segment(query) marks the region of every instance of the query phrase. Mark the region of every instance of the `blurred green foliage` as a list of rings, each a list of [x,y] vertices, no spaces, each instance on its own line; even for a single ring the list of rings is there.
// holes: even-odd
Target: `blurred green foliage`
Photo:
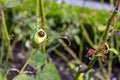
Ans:
[[[57,1],[52,1],[46,0],[45,3],[45,11],[47,22],[47,30],[48,36],[55,35],[67,35],[69,36],[72,43],[72,44],[71,48],[75,51],[77,55],[83,54],[83,52],[86,52],[86,48],[89,47],[96,48],[98,45],[98,43],[102,33],[106,28],[106,24],[108,19],[110,15],[107,11],[103,10],[95,10],[77,6],[69,5],[67,5],[63,2],[58,4]],[[23,44],[27,43],[25,41],[29,42],[29,37],[31,33],[31,27],[32,27],[37,24],[35,24],[36,19],[35,14],[35,1],[33,0],[26,0],[19,6],[14,7],[16,8],[6,9],[5,12],[5,16],[7,21],[8,29],[11,36],[13,34],[15,39],[11,39],[13,40],[17,40],[14,42],[22,41]],[[118,30],[119,26],[119,22],[116,23],[116,27]],[[117,40],[115,40],[116,44],[119,37],[116,37]],[[119,45],[115,45],[115,47],[119,48]],[[53,40],[54,43],[57,43],[55,42],[57,41]],[[51,43],[50,45],[52,45]],[[78,48],[79,46],[80,48]],[[76,48],[77,50],[75,50]],[[79,50],[77,49],[81,49]]]
[[[57,1],[52,0],[54,1],[45,0],[45,12],[47,24],[47,31],[48,37],[51,36],[64,35],[68,35],[70,38],[72,44],[70,48],[70,49],[74,51],[77,56],[78,54],[78,59],[83,60],[84,55],[86,55],[87,49],[88,48],[92,48],[94,49],[99,46],[98,44],[99,40],[101,37],[106,28],[107,21],[110,15],[107,11],[103,10],[95,10],[78,6],[68,5],[63,2],[61,3],[57,3]],[[9,8],[5,10],[5,16],[9,34],[10,34],[10,38],[12,42],[11,48],[15,48],[15,45],[19,42],[24,45],[21,45],[22,48],[21,51],[24,47],[24,51],[30,48],[31,50],[30,41],[30,36],[32,32],[32,27],[34,27],[36,22],[35,4],[35,0],[24,0],[22,4],[13,8]],[[36,54],[35,58],[31,63],[31,65],[35,67],[39,65],[40,67],[45,61],[45,55],[43,55]],[[118,50],[118,51],[115,50],[111,50],[118,53],[119,52],[120,48],[119,42],[120,38],[119,36],[112,36],[113,38],[114,46],[112,46]],[[48,41],[47,44],[48,50],[50,46],[50,48],[56,44],[58,44],[57,40],[52,40],[52,39]],[[45,70],[50,70],[49,68],[53,67],[53,71],[51,71],[48,73],[54,72],[56,72],[53,65],[49,64],[45,65],[50,67],[45,67]],[[119,29],[120,28],[119,24],[120,25],[119,21],[114,25],[116,26],[111,26],[115,29]],[[39,77],[43,79],[43,78],[48,72],[47,71],[43,73],[45,74],[38,74],[38,73],[36,74],[41,76]],[[43,62],[43,63],[38,64],[41,60],[38,58],[41,56],[43,56],[43,59],[41,58]],[[120,61],[120,56],[117,57],[119,58],[114,61]],[[55,76],[51,74],[51,76],[57,80]],[[25,75],[19,75],[22,76],[27,76]],[[18,76],[17,76],[16,79],[20,77]],[[60,80],[59,78],[58,76],[58,80]]]

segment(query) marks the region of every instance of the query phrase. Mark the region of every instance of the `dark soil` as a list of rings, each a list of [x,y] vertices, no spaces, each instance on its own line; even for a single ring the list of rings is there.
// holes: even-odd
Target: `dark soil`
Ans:
[[[50,54],[49,52],[49,56],[52,58],[53,62],[56,66],[59,72],[62,79],[63,80],[73,80],[74,78],[73,74],[75,73],[74,71],[70,70],[70,69],[66,62],[65,61],[64,62],[62,58],[55,54],[53,53],[55,52],[51,52]],[[14,60],[11,60],[10,58],[9,63],[9,68],[15,68],[19,70],[21,70],[21,69],[25,62],[25,55],[24,57],[25,52],[24,54],[20,52],[20,48],[21,44],[18,43],[13,52],[14,56]],[[114,62],[113,64],[112,73],[112,77],[118,77],[118,76],[120,73],[120,63],[118,62]],[[18,76],[18,72],[16,71],[10,70],[7,74],[7,76],[8,80],[12,80],[17,74]],[[29,65],[28,65],[25,70],[25,71],[29,71],[33,73],[25,73],[30,76],[35,77],[35,70]],[[71,60],[73,58],[68,54],[64,51],[65,50],[59,49],[66,55],[64,56],[68,56],[66,57]],[[84,57],[83,58],[83,63],[88,64],[90,60],[88,58]],[[93,68],[95,69],[99,67],[99,64],[98,66],[97,61]],[[4,55],[3,64],[5,59],[5,57]],[[1,66],[3,67],[4,64]]]

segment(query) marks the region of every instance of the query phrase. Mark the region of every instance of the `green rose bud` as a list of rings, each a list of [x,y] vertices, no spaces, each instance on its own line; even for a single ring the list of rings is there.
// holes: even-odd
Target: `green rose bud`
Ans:
[[[45,42],[45,40],[47,37],[47,35],[43,29],[42,28],[38,30],[37,30],[34,35],[33,40],[36,44],[41,44],[44,40]]]

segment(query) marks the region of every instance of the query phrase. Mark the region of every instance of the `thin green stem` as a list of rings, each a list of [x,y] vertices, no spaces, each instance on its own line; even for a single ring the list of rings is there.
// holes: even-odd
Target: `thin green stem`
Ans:
[[[93,60],[90,62],[88,66],[85,70],[85,72],[86,72],[92,68],[94,64],[98,59],[96,58],[99,58],[95,56]]]
[[[112,61],[108,63],[108,75],[106,80],[110,80],[111,76],[112,66],[112,62],[114,61]],[[113,38],[109,39],[111,40],[110,43],[111,43],[111,47],[114,47],[114,39]],[[113,57],[113,53],[111,52],[110,51],[109,58],[110,59]]]
[[[38,28],[40,25],[39,21],[40,11],[40,1],[38,0],[36,0],[36,21]]]
[[[45,40],[42,46],[42,53],[46,54],[46,44],[45,46],[46,42]]]
[[[81,40],[79,50],[79,60],[82,61],[83,53],[83,47],[84,43],[83,45],[84,41],[85,40]]]
[[[7,28],[4,16],[4,12],[2,10],[1,14],[2,12],[2,18],[3,28],[5,36],[5,37],[7,44],[8,50],[7,51],[7,55],[5,63],[5,68],[9,67],[8,66],[8,62],[10,55],[10,40]]]
[[[96,61],[97,61],[97,57],[95,56],[94,58],[89,64],[86,69],[82,72],[80,71],[80,67],[76,75],[74,80],[78,80],[80,75],[82,74],[80,73],[84,73],[91,69]]]
[[[46,23],[44,10],[44,0],[40,0],[40,12],[42,20],[42,26],[45,30],[46,28]],[[42,52],[45,53],[46,53],[46,44],[45,46],[46,42],[46,40],[43,44],[42,48]]]
[[[100,40],[100,42],[103,38],[104,41],[107,41],[109,36],[108,37],[108,33],[110,28],[111,23],[113,19],[116,15],[118,12],[117,11],[119,10],[120,6],[120,0],[118,0],[116,5],[115,8],[114,12],[112,14],[107,23],[107,27],[104,33],[103,32],[103,36]]]
[[[76,61],[79,60],[75,54],[75,52],[68,47],[67,48],[67,44],[61,39],[58,39],[58,40],[66,50],[66,52],[67,50],[70,54]]]
[[[3,36],[4,32],[2,27],[2,45],[1,52],[0,61],[0,65],[2,65],[2,61],[4,52],[4,44],[5,46],[4,41],[4,34]]]
[[[56,54],[62,58],[68,65],[69,61],[66,56],[59,51],[60,50],[55,49],[53,50],[55,53]]]
[[[84,37],[92,48],[96,49],[96,46],[94,45],[93,41],[90,39],[89,35],[86,29],[85,29],[85,26],[83,24],[81,24],[81,28],[83,32],[82,33]],[[81,22],[82,23],[82,22]]]
[[[45,29],[46,27],[46,22],[44,10],[44,0],[40,0],[40,11],[42,20],[42,24]]]
[[[114,11],[110,18],[109,19],[107,25],[107,27],[104,33],[103,34],[102,40],[103,39],[105,41],[107,41],[109,36],[108,35],[109,30],[110,28],[111,22],[116,15],[118,13]]]
[[[59,56],[68,64],[70,68],[75,70],[75,67],[73,63],[67,59],[67,57],[58,50],[56,49],[52,50]],[[74,80],[78,80],[78,79],[81,74],[79,74],[79,70],[80,71],[79,69]],[[84,63],[83,66],[85,66]],[[79,61],[79,63],[80,63],[80,62]],[[81,64],[82,64],[82,63],[81,62]]]
[[[112,66],[112,62],[114,61],[112,61],[108,63],[108,75],[106,76],[106,80],[110,80],[111,76]],[[113,57],[113,53],[111,52],[109,56],[110,58]]]
[[[98,57],[98,58],[99,65],[100,67],[104,64],[100,57]],[[101,70],[103,74],[106,74],[107,73],[105,68],[101,68],[103,69]]]

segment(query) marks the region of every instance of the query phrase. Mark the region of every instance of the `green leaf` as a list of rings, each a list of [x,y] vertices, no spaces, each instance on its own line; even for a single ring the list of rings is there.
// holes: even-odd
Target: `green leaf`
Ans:
[[[77,35],[74,36],[75,42],[78,44],[76,45],[80,45],[80,37]]]
[[[5,78],[5,74],[4,76],[1,70],[0,73],[0,80],[8,80]]]
[[[30,77],[25,74],[21,74],[17,76],[12,80],[36,80],[34,78]]]
[[[73,80],[84,80],[84,74],[86,73],[80,73],[82,74],[77,73],[75,79]],[[87,79],[86,78],[86,80],[87,80]]]
[[[45,61],[46,57],[45,53],[44,55],[39,49],[35,54],[35,55],[29,64],[34,68],[37,68],[43,65]],[[32,56],[31,55],[35,52],[35,49],[31,49],[33,50],[29,50],[31,51],[27,54],[29,54],[28,57],[28,58]]]
[[[97,28],[99,31],[104,31],[106,28],[106,26],[101,24],[99,24],[98,23]]]
[[[57,70],[54,64],[50,63],[49,63],[44,66],[42,71],[37,71],[36,76],[36,80],[61,80],[61,79]]]
[[[17,6],[21,4],[23,0],[2,0],[3,2],[4,7],[9,8]]]
[[[117,56],[119,52],[115,49],[113,48],[112,48],[108,49],[108,50],[116,54]]]
[[[30,38],[32,41],[35,34],[38,29],[39,28],[35,28],[32,32],[30,36]]]
[[[106,42],[105,45],[107,48],[108,50],[109,48],[109,46]]]

